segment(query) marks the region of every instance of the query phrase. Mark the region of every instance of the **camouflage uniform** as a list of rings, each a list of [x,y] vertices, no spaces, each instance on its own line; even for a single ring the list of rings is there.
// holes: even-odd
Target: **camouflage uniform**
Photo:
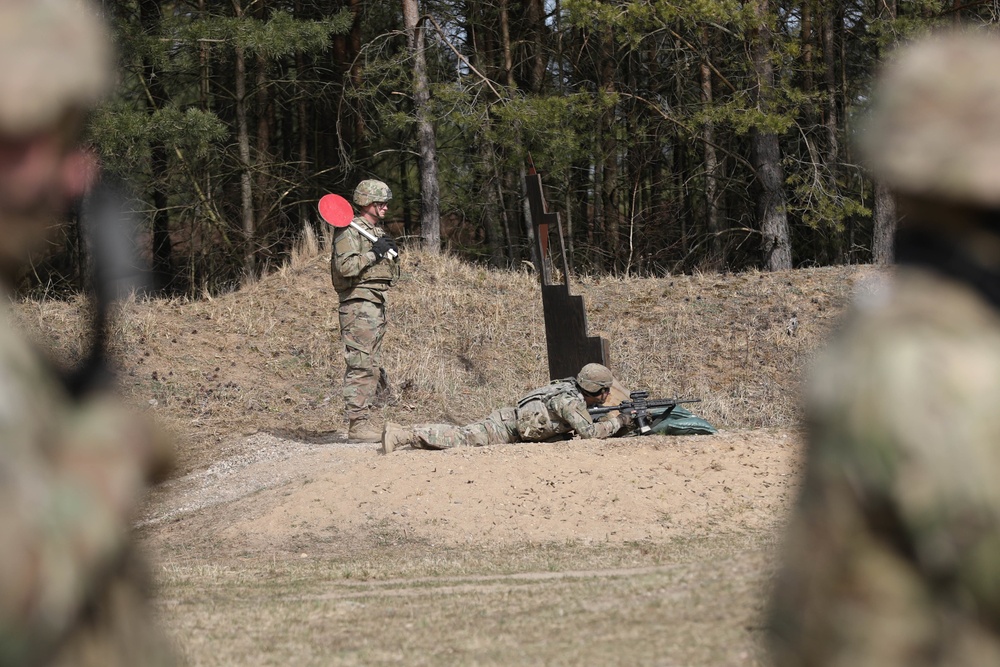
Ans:
[[[936,38],[905,50],[886,75],[866,147],[877,173],[898,192],[907,215],[896,242],[901,267],[890,282],[858,300],[843,330],[816,362],[806,400],[808,450],[803,490],[788,533],[783,565],[773,593],[770,624],[774,664],[867,667],[977,666],[1000,664],[1000,308],[1000,229],[995,224],[1000,198],[1000,41],[966,36]]]
[[[73,398],[47,361],[11,327],[12,316],[6,305],[0,307],[0,508],[0,665],[74,665],[113,666],[174,664],[173,655],[152,620],[142,568],[129,542],[130,518],[154,467],[166,465],[165,443],[145,421],[124,411],[111,397],[97,392]],[[9,302],[9,282],[31,248],[43,242],[52,218],[85,184],[82,155],[68,140],[78,132],[84,110],[91,106],[110,84],[110,41],[92,9],[75,0],[3,0],[0,4],[0,153],[0,278],[0,304]]]
[[[339,298],[339,317],[341,336],[344,344],[345,371],[343,391],[346,415],[351,421],[367,419],[373,398],[380,384],[385,385],[385,373],[381,366],[381,345],[386,326],[386,292],[400,276],[399,257],[379,259],[371,250],[372,244],[352,226],[336,229],[331,264],[332,279]],[[385,231],[358,216],[353,221],[377,237],[383,236]]]
[[[410,427],[413,438],[408,444],[420,449],[444,449],[462,446],[482,446],[506,443],[546,441],[573,432],[587,439],[609,438],[622,428],[622,420],[618,416],[595,423],[588,412],[583,395],[573,378],[555,381],[528,394],[518,401],[517,407],[505,407],[494,411],[485,419],[463,427],[440,424],[427,424]]]
[[[11,315],[5,307],[0,312],[0,505],[5,509],[0,514],[0,665],[47,664],[110,666],[174,664],[165,641],[156,630],[146,600],[145,574],[135,559],[128,541],[129,521],[146,483],[147,463],[163,445],[145,422],[123,411],[110,397],[95,396],[82,402],[71,400],[47,363],[9,326]]]

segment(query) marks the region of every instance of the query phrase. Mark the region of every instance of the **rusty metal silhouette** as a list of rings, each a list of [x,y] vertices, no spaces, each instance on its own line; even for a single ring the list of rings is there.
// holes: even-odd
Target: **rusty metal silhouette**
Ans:
[[[548,211],[543,192],[541,177],[532,166],[526,177],[526,187],[537,252],[545,325],[549,374],[551,379],[559,379],[573,376],[587,363],[596,362],[610,367],[609,342],[601,337],[587,335],[587,320],[583,297],[569,294],[569,269],[564,238],[559,215]],[[554,270],[549,245],[550,225],[554,226],[558,233],[562,283],[553,283]]]

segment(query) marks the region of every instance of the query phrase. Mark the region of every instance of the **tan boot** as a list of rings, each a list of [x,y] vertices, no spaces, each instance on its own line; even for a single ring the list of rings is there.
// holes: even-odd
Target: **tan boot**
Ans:
[[[405,428],[398,424],[391,422],[387,422],[383,431],[381,439],[383,447],[383,453],[387,454],[392,452],[397,449],[413,444],[415,440],[412,430]]]
[[[347,438],[351,441],[364,442],[379,442],[381,438],[381,432],[367,419],[355,419],[350,420]]]

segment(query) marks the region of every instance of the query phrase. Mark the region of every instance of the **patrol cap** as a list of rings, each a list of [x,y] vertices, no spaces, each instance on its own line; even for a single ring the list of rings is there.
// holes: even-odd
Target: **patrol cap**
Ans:
[[[353,202],[359,206],[366,206],[374,202],[388,202],[392,197],[392,193],[388,185],[382,181],[371,179],[360,181],[355,189],[353,196]]]
[[[967,29],[932,34],[897,50],[889,59],[874,90],[871,114],[860,137],[859,148],[877,177],[898,192],[985,208],[1000,208],[1000,37],[980,31]]]
[[[596,363],[587,363],[579,372],[576,379],[577,384],[585,391],[591,394],[595,394],[606,388],[610,388],[614,382],[614,378],[611,372],[606,366]]]
[[[9,136],[23,136],[55,126],[71,109],[90,109],[106,94],[112,82],[112,45],[108,32],[95,7],[84,0],[0,0],[0,132]]]

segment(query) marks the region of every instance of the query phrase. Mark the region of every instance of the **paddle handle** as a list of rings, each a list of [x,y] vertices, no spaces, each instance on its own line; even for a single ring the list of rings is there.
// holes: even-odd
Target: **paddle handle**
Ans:
[[[378,238],[352,220],[349,224],[370,241],[374,244]],[[398,255],[393,249],[389,249],[386,255],[389,259],[393,259]]]

